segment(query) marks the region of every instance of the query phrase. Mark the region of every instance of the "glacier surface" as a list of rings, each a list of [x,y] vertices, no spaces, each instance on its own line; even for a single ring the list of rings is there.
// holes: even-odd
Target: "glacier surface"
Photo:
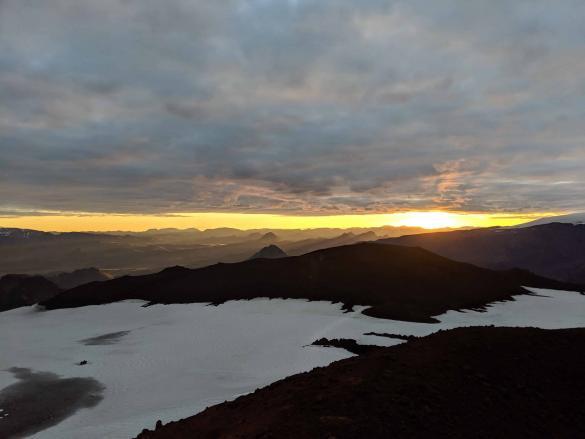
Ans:
[[[442,329],[473,325],[532,326],[550,329],[585,326],[585,296],[576,293],[533,289],[534,296],[519,296],[513,301],[494,303],[485,312],[467,311],[463,312],[451,311],[438,317],[441,323],[427,324],[394,321],[363,316],[361,307],[344,314],[339,304],[298,300],[271,300],[231,301],[219,306],[200,304],[157,305],[144,307],[142,302],[131,301],[72,309],[40,311],[32,306],[0,313],[0,391],[19,382],[11,370],[26,368],[34,372],[55,374],[62,378],[92,378],[104,386],[102,399],[96,406],[79,410],[61,422],[35,434],[36,438],[122,438],[135,436],[144,428],[152,428],[157,420],[165,422],[190,416],[210,406],[252,391],[282,378],[352,356],[342,349],[308,346],[318,338],[353,338],[364,344],[394,345],[402,340],[363,334],[369,332],[423,336]],[[4,418],[19,415],[0,406],[0,432]]]

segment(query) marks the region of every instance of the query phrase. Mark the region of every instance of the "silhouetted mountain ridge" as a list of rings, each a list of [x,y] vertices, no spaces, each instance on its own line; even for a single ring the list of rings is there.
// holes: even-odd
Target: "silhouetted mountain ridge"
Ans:
[[[42,276],[33,276],[13,274],[9,274],[0,278],[0,311],[4,311],[30,305],[47,300],[53,297],[61,291],[59,287]]]
[[[29,306],[49,299],[55,296],[62,291],[92,282],[108,280],[112,278],[96,268],[93,267],[76,270],[72,272],[65,272],[52,274],[38,275],[16,274],[7,274],[0,277],[0,311],[4,311],[25,306]]]
[[[281,248],[276,245],[272,244],[263,248],[249,258],[252,259],[256,259],[263,258],[274,259],[286,257],[288,256]]]
[[[62,289],[70,289],[90,282],[110,280],[112,277],[94,267],[86,268],[75,270],[71,272],[63,272],[50,275],[45,275],[45,277]]]
[[[431,233],[404,236],[376,241],[389,244],[420,247],[452,259],[494,269],[509,269],[515,267],[529,270],[539,275],[574,283],[585,284],[585,224],[551,223],[523,228],[493,228]]]
[[[299,255],[324,248],[341,245],[347,245],[362,241],[419,232],[424,229],[397,227],[358,228],[341,229],[335,228],[301,229],[264,229],[243,230],[231,228],[222,228],[202,230],[194,229],[153,229],[142,232],[115,231],[78,233],[74,232],[52,232],[0,227],[0,275],[12,273],[36,274],[41,273],[68,272],[83,267],[99,267],[102,271],[116,277],[126,274],[143,274],[154,273],[168,266],[180,265],[192,268],[204,267],[219,262],[237,262],[248,258],[264,246],[275,243],[289,255]],[[342,239],[341,233],[348,233]]]
[[[44,303],[48,309],[100,304],[129,299],[140,299],[155,303],[175,303],[208,302],[218,304],[230,300],[261,297],[278,298],[301,298],[342,302],[347,309],[355,305],[372,306],[364,312],[372,316],[405,320],[429,322],[436,321],[431,317],[453,309],[482,307],[493,301],[510,299],[514,295],[528,293],[521,285],[547,288],[576,289],[575,286],[545,279],[523,271],[498,272],[450,260],[422,249],[371,243],[331,248],[300,256],[277,259],[257,259],[231,264],[218,264],[199,269],[175,269],[144,276],[127,276],[109,281],[89,284],[72,289]]]
[[[578,224],[585,224],[585,212],[578,212],[580,213],[575,213],[550,217],[546,217],[516,226],[517,228],[529,227],[537,225],[541,225],[553,223],[568,223],[577,225]]]

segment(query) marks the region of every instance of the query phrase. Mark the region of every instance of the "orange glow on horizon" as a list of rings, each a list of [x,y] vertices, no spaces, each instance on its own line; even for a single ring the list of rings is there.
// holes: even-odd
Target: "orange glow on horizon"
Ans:
[[[513,213],[500,214],[466,213],[439,211],[412,211],[381,214],[370,214],[303,216],[270,214],[205,212],[201,213],[180,213],[165,215],[134,215],[52,212],[34,216],[17,216],[0,218],[0,227],[26,228],[47,231],[141,231],[153,228],[193,228],[204,229],[224,227],[231,227],[241,229],[259,229],[263,228],[282,229],[340,228],[368,228],[388,226],[420,227],[427,229],[473,227],[512,226],[546,216],[556,215],[560,213]]]
[[[447,212],[435,211],[437,212],[407,212],[394,214],[396,225],[400,225],[412,227],[419,227],[427,229],[448,228],[455,228],[464,227],[469,224],[465,220],[466,218],[460,215]]]

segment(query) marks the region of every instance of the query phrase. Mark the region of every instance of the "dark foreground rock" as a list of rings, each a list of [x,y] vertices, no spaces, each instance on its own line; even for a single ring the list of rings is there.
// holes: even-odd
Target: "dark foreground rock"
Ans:
[[[413,335],[409,335],[397,334],[386,333],[368,332],[369,333],[364,333],[364,335],[369,335],[381,337],[397,339],[405,341],[408,341],[413,340],[420,337],[418,337]]]
[[[315,346],[328,347],[332,347],[344,349],[349,352],[357,355],[361,355],[371,351],[380,349],[380,346],[372,345],[367,345],[359,344],[356,340],[350,339],[332,339],[322,338],[315,341],[311,344]]]
[[[371,243],[325,249],[301,256],[276,259],[257,259],[231,264],[219,264],[199,269],[172,267],[155,274],[142,276],[127,276],[109,281],[88,284],[67,291],[43,303],[49,309],[101,304],[128,299],[140,299],[155,303],[177,303],[208,302],[219,304],[228,300],[249,299],[258,297],[289,298],[342,302],[347,310],[356,305],[372,306],[364,312],[370,316],[420,322],[436,322],[433,317],[453,309],[481,308],[490,302],[509,299],[514,295],[529,293],[522,286],[563,289],[580,289],[576,286],[546,279],[522,270],[496,271],[450,260],[422,249]]]
[[[443,332],[334,363],[330,366],[284,379],[254,393],[210,408],[195,416],[159,427],[156,432],[145,431],[137,437],[143,439],[208,438],[514,438],[578,438],[585,432],[585,380],[583,375],[585,368],[585,329],[545,330],[526,328],[484,328],[462,328]]]

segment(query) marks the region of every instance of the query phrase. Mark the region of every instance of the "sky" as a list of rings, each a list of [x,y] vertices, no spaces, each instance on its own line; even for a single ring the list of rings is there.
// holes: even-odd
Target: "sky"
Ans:
[[[63,230],[101,228],[141,229],[150,226],[298,226],[399,224],[412,211],[410,224],[443,227],[448,212],[450,225],[490,225],[525,221],[541,215],[585,211],[585,3],[581,0],[240,0],[0,0],[0,225]]]

